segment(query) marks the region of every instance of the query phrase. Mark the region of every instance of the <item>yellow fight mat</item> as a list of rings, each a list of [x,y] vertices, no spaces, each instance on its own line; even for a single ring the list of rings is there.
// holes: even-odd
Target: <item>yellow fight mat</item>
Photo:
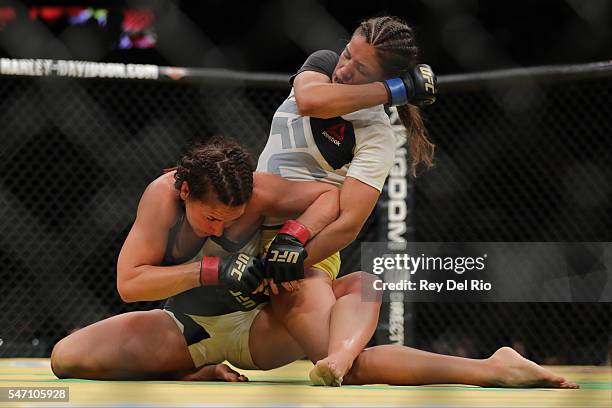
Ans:
[[[261,407],[280,406],[358,406],[413,407],[417,406],[472,407],[612,407],[612,369],[608,367],[578,366],[555,366],[554,371],[580,384],[581,389],[515,389],[485,388],[457,385],[403,386],[372,385],[364,386],[343,386],[339,388],[327,388],[310,386],[308,379],[308,370],[313,366],[310,362],[300,361],[279,369],[268,371],[237,370],[250,378],[248,383],[149,381],[100,381],[67,379],[59,380],[51,372],[48,359],[0,359],[0,387],[69,387],[69,402],[0,402],[0,407],[40,407],[44,406],[93,407],[146,407],[255,406]]]

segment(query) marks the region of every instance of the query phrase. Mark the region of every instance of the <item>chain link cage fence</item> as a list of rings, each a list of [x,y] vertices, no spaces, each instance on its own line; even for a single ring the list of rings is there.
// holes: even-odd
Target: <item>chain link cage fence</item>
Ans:
[[[133,221],[141,192],[163,169],[172,166],[191,143],[218,134],[230,136],[250,147],[256,157],[266,142],[273,113],[289,91],[285,76],[266,75],[244,76],[210,70],[199,76],[182,69],[165,69],[166,80],[90,79],[57,77],[0,75],[0,128],[2,144],[0,166],[0,356],[49,356],[53,343],[74,330],[118,313],[159,307],[161,302],[122,303],[115,286],[117,255]],[[441,78],[440,99],[427,113],[428,128],[438,148],[435,168],[421,174],[411,185],[409,230],[411,239],[428,241],[612,241],[612,141],[609,136],[612,120],[612,77],[609,65],[603,74],[591,75],[587,66],[579,76],[501,74],[492,78],[485,76]],[[485,357],[501,345],[512,345],[540,363],[602,364],[609,360],[612,324],[610,303],[415,303],[405,306],[406,344],[427,350],[471,357]],[[359,241],[384,241],[384,194],[377,211],[368,221],[356,242],[343,251],[343,274],[359,269]],[[384,304],[379,332],[384,331],[390,313]],[[377,334],[378,342],[389,341]]]
[[[436,167],[418,176],[409,199],[411,239],[420,242],[607,242],[612,240],[612,144],[610,137],[612,121],[612,82],[611,65],[606,63],[567,67],[545,67],[441,78],[440,97],[428,112],[428,128],[436,144]],[[465,302],[456,303],[405,303],[403,312],[406,344],[436,352],[482,358],[489,356],[501,344],[511,345],[536,362],[556,364],[609,364],[612,350],[612,305],[608,303],[490,303]],[[389,304],[385,304],[379,332],[387,331],[390,319]],[[585,267],[579,279],[587,281],[594,278]],[[605,287],[611,274],[607,270],[607,275],[601,283]]]

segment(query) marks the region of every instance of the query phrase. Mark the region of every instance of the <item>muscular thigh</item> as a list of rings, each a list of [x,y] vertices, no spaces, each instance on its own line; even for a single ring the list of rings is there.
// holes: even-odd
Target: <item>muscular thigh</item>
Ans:
[[[332,287],[332,281],[328,274],[315,268],[311,268],[305,272],[305,278],[302,282],[299,290],[291,292],[281,290],[280,294],[272,296],[271,302],[275,318],[284,324],[287,329],[300,345],[310,360],[317,361],[327,355],[329,340],[329,328],[331,312],[336,300]]]
[[[279,295],[271,295],[271,301],[275,315],[283,323],[299,314],[308,313],[312,313],[320,315],[322,313],[328,313],[335,302],[335,297],[332,287],[332,281],[327,273],[315,268],[309,268],[305,273],[305,277],[300,286],[300,289],[292,292],[281,289]]]
[[[305,354],[299,345],[289,333],[282,323],[275,319],[272,312],[271,305],[267,304],[257,315],[251,326],[249,334],[249,347],[252,360],[257,367],[264,370],[276,368],[290,363],[304,356]]]
[[[148,372],[167,371],[194,368],[193,362],[182,334],[171,317],[161,310],[153,310],[126,313],[103,320],[76,331],[58,343],[54,352],[69,360],[82,359],[88,360],[91,366],[101,366],[112,368]]]
[[[364,301],[380,301],[381,295],[380,291],[375,290],[374,282],[379,278],[375,275],[361,271],[357,271],[346,275],[333,281],[332,286],[335,297],[338,299],[344,296],[354,294],[361,296]]]

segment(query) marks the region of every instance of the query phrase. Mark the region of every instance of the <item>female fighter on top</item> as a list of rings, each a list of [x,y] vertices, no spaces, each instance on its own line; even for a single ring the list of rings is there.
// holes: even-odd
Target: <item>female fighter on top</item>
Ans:
[[[315,365],[309,376],[315,384],[328,385],[372,383],[421,384],[436,382],[455,382],[480,385],[524,386],[529,385],[574,386],[522,357],[512,349],[502,348],[485,361],[437,355],[399,346],[381,346],[361,352],[375,331],[380,303],[362,301],[361,287],[370,287],[374,278],[364,273],[352,274],[337,280],[339,257],[337,253],[321,262],[325,253],[340,250],[354,240],[375,205],[393,162],[396,140],[383,105],[396,106],[406,134],[412,161],[412,175],[420,163],[431,166],[434,146],[429,139],[418,109],[435,101],[436,79],[430,67],[416,64],[417,50],[412,29],[399,18],[385,16],[366,20],[360,24],[340,56],[332,51],[318,51],[312,54],[291,80],[293,87],[290,94],[275,113],[268,142],[259,159],[257,171],[266,171],[294,180],[317,180],[341,186],[339,217],[306,244],[305,272],[298,265],[276,262],[274,255],[280,250],[302,252],[303,239],[288,239],[285,233],[272,242],[266,259],[269,273],[273,276],[271,301],[275,317],[283,323]],[[285,281],[304,278],[297,292]],[[286,291],[277,291],[273,282],[283,283]],[[266,219],[268,225],[278,225],[278,220]]]

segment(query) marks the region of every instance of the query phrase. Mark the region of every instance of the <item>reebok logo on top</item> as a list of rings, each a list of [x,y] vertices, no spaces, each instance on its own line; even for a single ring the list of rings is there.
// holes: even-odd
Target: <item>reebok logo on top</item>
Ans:
[[[327,127],[323,132],[323,135],[329,140],[337,146],[340,146],[341,142],[344,141],[344,137],[345,129],[346,125],[342,123]]]
[[[333,137],[342,142],[344,139],[344,134],[346,125],[342,123],[340,124],[330,126],[326,129]]]

